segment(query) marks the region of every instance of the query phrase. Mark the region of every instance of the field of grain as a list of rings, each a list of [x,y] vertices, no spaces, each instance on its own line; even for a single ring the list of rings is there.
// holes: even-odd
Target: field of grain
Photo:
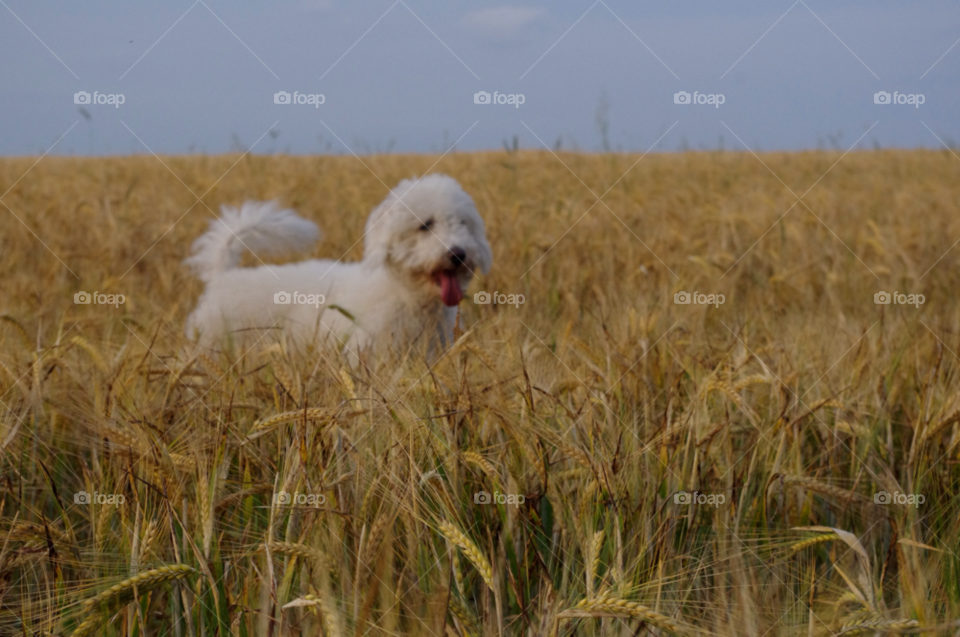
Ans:
[[[438,156],[42,158],[0,159],[0,566],[0,635],[219,636],[786,635],[956,634],[960,609],[960,358],[960,246],[960,161],[949,152],[692,153],[639,156],[514,151]],[[277,333],[246,350],[195,353],[183,337],[183,322],[202,289],[180,262],[220,205],[273,197],[319,223],[325,235],[310,256],[358,260],[365,216],[399,180],[429,171],[450,173],[475,198],[495,253],[493,272],[472,284],[461,307],[466,328],[438,361],[411,350],[352,365],[337,352],[294,349]],[[473,293],[523,294],[523,305],[477,305]],[[75,304],[80,291],[125,295],[121,305]],[[923,296],[923,304],[875,304],[880,291]],[[724,296],[720,305],[675,303],[680,292]]]

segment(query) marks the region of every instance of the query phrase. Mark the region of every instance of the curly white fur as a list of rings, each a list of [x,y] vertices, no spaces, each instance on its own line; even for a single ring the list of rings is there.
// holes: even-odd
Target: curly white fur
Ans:
[[[193,255],[185,261],[207,286],[186,326],[187,335],[205,346],[219,345],[226,338],[248,344],[280,329],[301,344],[321,340],[355,351],[384,346],[405,347],[423,337],[433,346],[450,343],[459,303],[476,270],[486,274],[492,265],[492,253],[485,236],[484,224],[471,199],[451,177],[433,174],[418,180],[403,180],[370,215],[366,224],[364,260],[355,263],[321,260],[247,268],[237,268],[244,249],[260,254],[275,254],[283,250],[303,249],[315,242],[319,234],[316,225],[271,202],[248,202],[239,210],[224,207],[221,218],[211,222],[210,229],[193,244]],[[307,295],[314,295],[310,305],[296,301],[308,299]],[[285,303],[281,293],[294,297]]]

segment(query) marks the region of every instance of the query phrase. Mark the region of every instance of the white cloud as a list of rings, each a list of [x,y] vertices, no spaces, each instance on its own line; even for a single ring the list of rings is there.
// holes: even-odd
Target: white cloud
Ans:
[[[547,12],[543,9],[527,7],[511,6],[502,6],[493,8],[474,11],[467,14],[463,21],[464,25],[481,35],[504,40],[515,40],[521,38],[528,27],[541,21]]]

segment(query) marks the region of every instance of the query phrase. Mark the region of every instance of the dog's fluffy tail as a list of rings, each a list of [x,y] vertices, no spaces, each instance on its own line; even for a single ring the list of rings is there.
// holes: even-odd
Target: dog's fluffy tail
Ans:
[[[281,209],[275,201],[261,202],[247,201],[240,209],[222,205],[220,218],[211,221],[208,231],[197,239],[192,246],[192,256],[183,261],[205,282],[210,282],[224,272],[237,266],[245,249],[257,254],[272,255],[291,250],[302,250],[310,247],[319,237],[319,231],[315,223],[299,217],[290,209]]]

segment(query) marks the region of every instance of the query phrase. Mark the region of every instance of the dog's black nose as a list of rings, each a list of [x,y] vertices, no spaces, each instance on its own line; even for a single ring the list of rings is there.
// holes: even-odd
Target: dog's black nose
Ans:
[[[466,251],[462,248],[458,246],[455,246],[450,249],[450,253],[451,261],[455,267],[465,263],[466,257]]]

